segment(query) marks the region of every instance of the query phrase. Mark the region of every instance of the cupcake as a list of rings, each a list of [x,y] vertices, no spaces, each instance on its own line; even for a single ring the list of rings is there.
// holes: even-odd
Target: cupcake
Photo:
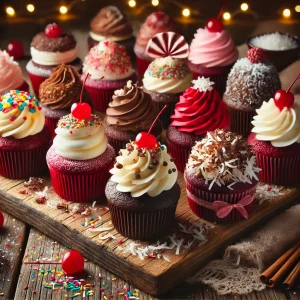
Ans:
[[[175,104],[179,101],[179,97],[187,88],[191,86],[192,75],[189,70],[184,59],[188,56],[188,45],[184,39],[184,37],[174,32],[166,32],[157,34],[154,38],[149,41],[146,52],[151,57],[156,59],[148,66],[143,79],[144,90],[151,95],[153,103],[160,109],[166,105],[168,105],[167,112],[160,117],[164,128],[168,128],[170,122],[170,117],[173,113],[175,108]]]
[[[135,41],[133,34],[133,30],[131,25],[127,17],[115,6],[108,6],[101,9],[99,13],[93,18],[90,24],[90,31],[88,41],[89,50],[100,42],[105,40],[109,40],[117,43],[125,47],[127,53],[134,59],[134,55],[133,48]]]
[[[239,221],[245,218],[247,219],[251,210],[258,181],[258,173],[260,170],[256,165],[256,158],[251,152],[251,148],[243,137],[234,133],[218,129],[212,132],[208,132],[206,137],[199,142],[197,142],[193,148],[184,173],[186,183],[188,200],[191,209],[197,216],[211,222],[227,222]]]
[[[216,88],[222,97],[225,90],[227,77],[232,66],[236,61],[238,57],[238,51],[230,35],[224,29],[222,22],[217,19],[209,19],[204,29],[199,28],[194,36],[190,46],[190,51],[188,59],[188,65],[195,79],[199,76],[209,77],[214,82]]]
[[[149,40],[154,37],[158,33],[171,31],[169,32],[177,32],[176,26],[170,16],[163,12],[154,12],[148,16],[144,23],[139,30],[134,48],[134,51],[136,56],[137,68],[139,76],[142,77],[144,74],[148,66],[152,62],[153,58],[146,54],[146,50]]]
[[[219,94],[213,86],[215,84],[207,78],[200,77],[196,80],[192,81],[194,85],[185,91],[176,105],[174,115],[171,116],[172,121],[167,131],[167,143],[170,154],[175,160],[176,165],[179,171],[183,172],[193,145],[204,137],[208,131],[212,131],[218,128],[228,129],[230,120],[226,105],[221,99]]]
[[[60,118],[69,113],[72,104],[80,101],[80,94],[83,86],[80,79],[80,74],[76,71],[69,65],[62,64],[55,69],[53,71],[49,78],[44,81],[40,86],[39,91],[40,98],[39,99],[44,112],[45,116],[46,125],[50,131],[51,134],[54,138],[57,125]],[[84,100],[88,100],[88,95],[87,92],[84,96]]]
[[[72,108],[72,113],[61,118],[55,131],[56,135],[46,157],[54,190],[60,197],[69,201],[84,202],[104,199],[105,186],[110,176],[109,171],[112,167],[115,160],[115,153],[112,147],[108,143],[100,117],[90,113],[92,108],[87,109],[89,104],[85,103],[77,103]]]
[[[176,167],[173,160],[169,155],[165,146],[156,141],[153,135],[145,133],[141,133],[137,136],[136,141],[127,144],[126,149],[122,149],[119,156],[117,156],[115,165],[110,171],[112,175],[106,186],[105,192],[109,207],[113,224],[117,231],[124,236],[134,239],[147,240],[151,240],[168,235],[174,227],[176,207],[180,196],[180,187],[176,181],[178,175]]]
[[[1,51],[0,49],[0,93],[1,95],[12,90],[14,90],[29,91],[29,87],[26,81],[24,80],[23,76],[22,71],[19,65],[16,61],[14,61],[13,57],[9,56],[7,52],[5,51]]]
[[[267,102],[263,102],[261,108],[257,110],[257,114],[252,122],[254,126],[248,140],[257,158],[257,162],[261,169],[260,176],[260,180],[267,183],[284,185],[299,182],[300,180],[300,104],[294,101],[294,95],[289,91],[290,87],[287,92],[281,90],[277,91],[274,97]]]
[[[43,174],[47,169],[46,161],[45,157],[50,145],[50,134],[48,130],[45,126],[45,118],[37,99],[27,92],[16,90],[12,90],[2,95],[0,103],[0,175],[12,179],[24,179]]]
[[[107,40],[101,42],[91,49],[86,57],[85,56],[83,67],[82,82],[86,79],[88,73],[90,76],[85,83],[85,87],[89,94],[94,108],[98,111],[105,113],[109,103],[111,100],[115,90],[123,88],[126,84],[128,80],[137,81],[137,76],[132,66],[129,56],[128,56],[124,47],[114,42]]]
[[[272,97],[276,91],[281,88],[281,84],[278,73],[274,65],[267,61],[263,50],[257,48],[253,48],[248,51],[247,58],[239,59],[233,67],[228,77],[226,91],[223,98],[224,101],[227,105],[231,119],[230,130],[247,137],[251,133],[252,126],[251,122],[255,114],[255,110],[260,107],[263,101]]]
[[[111,102],[106,112],[105,124],[106,124],[105,132],[108,138],[109,144],[112,145],[117,154],[121,148],[125,148],[128,141],[133,141],[138,133],[142,131],[148,131],[150,128],[158,113],[158,109],[152,102],[150,95],[143,91],[143,88],[138,86],[137,84],[132,84],[132,82],[128,81],[126,86],[119,90],[116,90]],[[159,121],[153,128],[152,131],[157,140],[160,140],[162,132],[162,127]]]
[[[64,33],[56,23],[47,25],[45,31],[37,34],[32,41],[30,50],[32,59],[28,63],[26,67],[28,73],[31,81],[32,87],[36,96],[39,97],[39,87],[42,82],[49,77],[53,70],[60,64],[67,64],[72,66],[75,70],[80,71],[82,67],[82,61],[77,57],[76,50],[76,40],[72,34]]]

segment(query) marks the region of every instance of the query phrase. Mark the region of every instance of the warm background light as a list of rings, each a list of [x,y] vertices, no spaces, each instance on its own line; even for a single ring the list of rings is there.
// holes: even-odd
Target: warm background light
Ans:
[[[7,7],[6,10],[7,15],[12,16],[16,15],[15,14],[15,10],[11,7]]]
[[[187,8],[186,8],[182,10],[182,15],[185,17],[189,17],[190,15],[190,10]]]
[[[30,12],[34,12],[35,8],[33,4],[28,4],[27,6],[27,10]]]
[[[246,3],[242,3],[240,7],[242,11],[247,11],[249,7],[250,6]]]
[[[296,12],[300,12],[300,5],[296,5],[298,6],[295,6],[295,10]]]
[[[291,12],[290,9],[284,9],[283,12],[283,17],[288,18],[291,16]]]
[[[223,19],[226,20],[230,20],[231,18],[231,16],[229,12],[225,12],[223,15]]]
[[[152,5],[154,6],[158,6],[159,4],[159,0],[152,0]]]
[[[136,1],[134,0],[130,0],[128,3],[129,6],[131,7],[135,7],[136,5]]]
[[[59,8],[61,14],[65,14],[69,11],[68,10],[66,6],[61,6],[60,9]]]

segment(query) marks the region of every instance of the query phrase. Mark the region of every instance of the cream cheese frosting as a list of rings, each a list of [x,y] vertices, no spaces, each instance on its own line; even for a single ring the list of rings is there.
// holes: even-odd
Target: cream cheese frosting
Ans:
[[[45,122],[45,118],[37,99],[33,96],[29,94],[31,93],[15,90],[11,90],[13,91],[8,92],[1,96],[0,109],[0,137],[13,137],[17,139],[20,139],[37,134],[43,130]]]
[[[276,106],[273,97],[267,102],[263,102],[261,108],[256,110],[257,114],[252,122],[254,126],[252,132],[256,133],[256,139],[264,141],[270,141],[274,147],[286,147],[296,142],[300,144],[300,106],[295,100],[293,107],[289,108],[286,107],[281,110]]]
[[[94,158],[104,153],[108,145],[108,140],[104,133],[104,129],[100,117],[92,114],[89,119],[80,120],[73,117],[71,113],[61,118],[58,123],[58,126],[55,131],[56,135],[53,141],[56,153],[65,158],[75,160],[86,160]]]
[[[120,153],[121,155],[116,158],[116,163],[110,171],[112,175],[111,180],[117,183],[116,189],[121,192],[130,192],[132,197],[139,197],[147,193],[150,197],[154,197],[165,191],[170,190],[176,182],[178,174],[176,166],[173,159],[170,156],[167,151],[167,146],[157,144],[157,148],[153,149],[138,149],[134,142],[131,143],[127,145],[127,149],[121,149]]]

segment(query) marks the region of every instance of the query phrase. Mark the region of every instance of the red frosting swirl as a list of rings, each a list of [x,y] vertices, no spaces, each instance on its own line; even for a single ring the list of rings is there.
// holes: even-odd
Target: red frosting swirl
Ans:
[[[225,103],[221,99],[215,88],[210,91],[201,92],[199,89],[192,87],[186,90],[180,98],[180,101],[176,105],[174,115],[171,116],[172,122],[170,126],[177,127],[178,131],[190,133],[197,135],[202,135],[219,128],[221,129],[225,129],[229,127],[230,117]]]

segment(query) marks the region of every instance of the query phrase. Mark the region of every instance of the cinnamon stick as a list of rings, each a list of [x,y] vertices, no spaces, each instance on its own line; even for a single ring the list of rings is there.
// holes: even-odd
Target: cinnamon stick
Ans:
[[[267,283],[269,280],[269,279],[273,277],[284,264],[294,253],[298,248],[300,245],[300,241],[297,241],[299,242],[287,251],[278,259],[266,270],[261,274],[260,278],[263,283]]]
[[[288,290],[292,288],[295,283],[296,283],[298,278],[300,274],[300,262],[298,262],[294,269],[292,271],[286,279],[283,284],[283,287]]]
[[[267,282],[267,286],[272,288],[276,286],[281,279],[290,271],[299,260],[300,258],[300,247],[298,247],[298,248],[294,253],[286,262],[271,279]]]

